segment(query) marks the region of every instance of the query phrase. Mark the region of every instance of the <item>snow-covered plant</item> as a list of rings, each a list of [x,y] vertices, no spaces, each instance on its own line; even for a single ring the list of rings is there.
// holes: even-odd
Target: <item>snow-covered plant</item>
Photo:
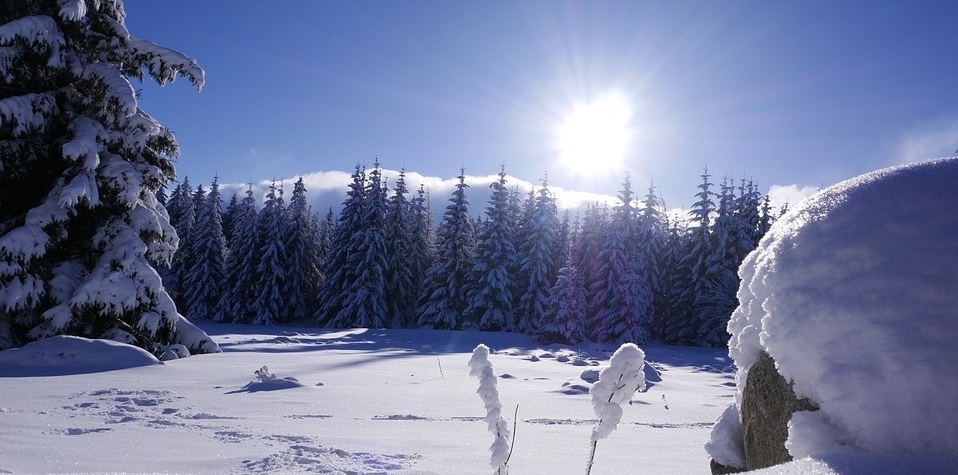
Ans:
[[[19,346],[36,339],[63,334],[128,341],[158,354],[168,344],[182,344],[195,353],[220,351],[211,339],[198,336],[182,317],[152,264],[168,265],[179,242],[166,210],[156,199],[156,191],[176,175],[171,157],[179,151],[172,133],[139,108],[137,93],[130,80],[148,76],[162,85],[181,75],[200,89],[205,74],[192,58],[131,35],[126,26],[122,0],[5,0],[0,11],[0,250],[0,348]]]
[[[496,437],[490,449],[491,453],[490,465],[495,469],[494,475],[508,475],[508,460],[510,452],[509,438],[510,434],[507,422],[502,416],[502,408],[497,387],[497,378],[494,374],[492,364],[488,359],[489,349],[485,344],[479,344],[474,350],[471,358],[468,364],[470,369],[470,376],[478,377],[480,385],[477,391],[484,403],[486,411],[486,420],[489,429]]]
[[[629,401],[635,392],[644,390],[646,386],[644,374],[644,352],[634,344],[626,343],[619,347],[613,355],[610,361],[610,366],[606,368],[600,373],[599,378],[590,391],[594,410],[599,422],[593,431],[591,437],[591,451],[588,461],[586,475],[590,473],[593,465],[597,441],[609,436],[621,419],[623,413],[621,404]]]

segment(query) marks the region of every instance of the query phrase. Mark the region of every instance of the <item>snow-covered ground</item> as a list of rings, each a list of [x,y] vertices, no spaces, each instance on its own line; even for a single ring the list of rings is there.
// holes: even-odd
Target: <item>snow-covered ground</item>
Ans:
[[[491,473],[489,448],[495,437],[488,432],[483,405],[466,363],[479,342],[489,346],[505,418],[512,424],[518,404],[515,448],[509,463],[511,474],[584,474],[595,419],[589,391],[615,346],[543,347],[524,336],[504,333],[413,330],[327,330],[204,324],[224,352],[155,364],[143,360],[141,352],[118,344],[40,346],[0,352],[0,473],[126,472],[149,473],[267,473],[434,474],[462,475]],[[682,347],[645,346],[648,389],[632,397],[615,432],[598,442],[593,474],[708,474],[708,458],[704,449],[712,424],[734,397],[733,369],[725,351]],[[99,372],[110,359],[128,361],[130,368]]]

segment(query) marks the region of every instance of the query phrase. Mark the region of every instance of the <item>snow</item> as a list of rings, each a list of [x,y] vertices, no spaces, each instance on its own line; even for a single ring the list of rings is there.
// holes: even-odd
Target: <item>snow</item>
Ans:
[[[144,366],[160,364],[158,360],[149,353],[137,347],[107,340],[93,340],[70,336],[55,336],[28,344],[20,348],[0,351],[0,377],[23,376],[46,376],[86,374]],[[9,395],[5,387],[4,393]]]
[[[729,322],[730,353],[739,369],[736,400],[740,404],[745,373],[763,349],[774,358],[782,375],[793,382],[797,396],[809,398],[822,409],[815,413],[796,413],[791,422],[787,446],[792,456],[823,460],[830,473],[869,469],[848,468],[855,464],[839,463],[837,468],[825,457],[838,453],[872,453],[861,466],[886,471],[882,456],[951,456],[948,471],[954,473],[958,442],[958,381],[953,343],[958,335],[958,295],[953,291],[958,283],[958,216],[952,210],[958,176],[958,159],[944,159],[876,171],[830,187],[809,198],[781,218],[741,267],[740,305]],[[721,447],[736,425],[723,419],[724,429],[716,431],[710,447]],[[797,462],[810,469],[818,462]],[[857,455],[841,455],[854,460]]]
[[[490,466],[496,469],[496,474],[502,475],[506,474],[510,448],[509,441],[510,433],[507,422],[502,415],[502,405],[497,388],[497,380],[492,365],[489,361],[489,349],[485,344],[480,344],[475,348],[468,364],[470,375],[479,379],[479,387],[477,391],[484,404],[486,415],[485,419],[489,430],[496,437],[490,449]]]
[[[608,437],[621,420],[623,413],[621,404],[630,401],[636,391],[641,391],[645,389],[644,352],[634,344],[628,343],[621,346],[613,355],[610,361],[610,365],[600,373],[599,378],[590,391],[594,411],[599,420],[599,424],[593,431],[591,440],[595,441]]]
[[[43,376],[52,366],[19,367],[17,377],[0,377],[0,473],[248,473],[333,473],[407,475],[489,475],[490,436],[482,402],[476,397],[477,380],[468,373],[472,350],[482,342],[492,349],[487,358],[500,376],[497,385],[511,427],[514,408],[519,405],[515,449],[508,463],[511,473],[582,473],[588,456],[591,430],[596,424],[589,393],[564,394],[563,383],[592,386],[580,378],[584,368],[572,362],[582,360],[598,371],[608,366],[612,345],[540,346],[528,337],[511,333],[416,330],[316,329],[217,324],[200,323],[224,351],[113,371]],[[723,350],[646,345],[646,360],[661,370],[661,381],[629,399],[614,437],[602,440],[593,475],[621,473],[708,474],[708,459],[703,447],[711,425],[733,396],[731,367]],[[83,358],[127,363],[130,358],[111,353],[117,348],[133,348],[113,342],[97,343],[110,346],[90,348]],[[0,360],[6,362],[23,349],[0,352]],[[253,373],[265,365],[271,378],[261,379]],[[532,362],[531,355],[555,355]],[[299,381],[280,389],[288,377]]]

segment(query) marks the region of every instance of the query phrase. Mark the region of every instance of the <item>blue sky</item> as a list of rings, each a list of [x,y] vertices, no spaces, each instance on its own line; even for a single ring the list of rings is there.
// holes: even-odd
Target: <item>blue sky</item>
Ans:
[[[224,183],[270,180],[323,171],[351,171],[357,163],[371,164],[377,155],[386,168],[412,170],[431,177],[452,178],[463,165],[469,175],[494,175],[503,162],[511,175],[536,184],[548,169],[550,185],[584,192],[615,194],[626,170],[638,190],[654,180],[671,207],[689,206],[704,165],[716,176],[753,177],[765,191],[774,186],[820,187],[888,165],[953,154],[958,147],[958,3],[947,1],[896,2],[874,1],[621,1],[330,1],[290,0],[281,2],[153,0],[127,2],[127,25],[133,35],[195,56],[207,74],[205,87],[198,95],[185,80],[160,88],[142,84],[141,107],[175,132],[182,150],[177,162],[178,174],[206,184],[217,174]],[[589,162],[589,174],[558,159],[556,129],[574,109],[613,92],[630,107],[628,146],[623,164],[610,171]]]

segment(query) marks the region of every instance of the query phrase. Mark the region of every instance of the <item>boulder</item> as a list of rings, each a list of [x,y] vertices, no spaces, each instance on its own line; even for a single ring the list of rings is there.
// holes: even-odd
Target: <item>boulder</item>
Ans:
[[[818,409],[812,402],[805,398],[797,399],[791,384],[777,370],[773,358],[763,351],[757,361],[748,370],[741,408],[746,466],[747,471],[773,466],[793,460],[785,446],[788,435],[788,424],[795,411],[814,411]]]

